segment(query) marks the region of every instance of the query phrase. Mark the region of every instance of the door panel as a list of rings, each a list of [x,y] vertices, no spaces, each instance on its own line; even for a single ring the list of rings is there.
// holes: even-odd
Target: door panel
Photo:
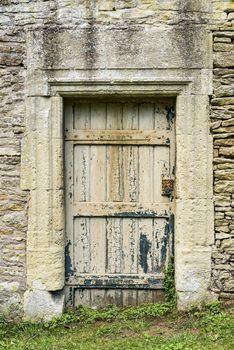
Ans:
[[[151,301],[163,294],[159,291],[163,285],[163,273],[173,252],[173,195],[163,195],[162,178],[171,179],[174,175],[174,124],[168,117],[168,110],[173,111],[174,101],[169,99],[144,102],[121,102],[65,101],[65,168],[66,228],[66,292],[67,306],[76,306],[80,304],[102,306],[112,303],[118,305],[135,305]]]
[[[168,197],[162,195],[162,174],[168,175],[170,171],[170,148],[167,146],[142,146],[92,145],[93,146],[75,144],[72,151],[74,155],[74,203],[79,202],[144,202],[169,203],[170,201]],[[91,173],[96,175],[91,177]]]

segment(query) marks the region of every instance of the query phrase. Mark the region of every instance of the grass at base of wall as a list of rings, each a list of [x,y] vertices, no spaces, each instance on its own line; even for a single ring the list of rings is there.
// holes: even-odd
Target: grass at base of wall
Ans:
[[[16,324],[8,324],[5,320],[0,321],[0,349],[21,350],[97,350],[128,350],[133,349],[150,350],[154,349],[169,350],[200,350],[205,349],[234,350],[234,319],[232,310],[223,310],[218,303],[213,303],[203,310],[194,310],[189,313],[181,313],[176,311],[170,303],[147,305],[122,309],[111,307],[99,311],[86,308],[80,308],[75,312],[66,313],[60,318],[44,324],[34,324],[27,322]]]

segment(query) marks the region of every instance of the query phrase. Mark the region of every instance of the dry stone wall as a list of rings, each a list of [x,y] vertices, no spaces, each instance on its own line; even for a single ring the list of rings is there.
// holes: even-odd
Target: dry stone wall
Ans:
[[[1,97],[0,102],[0,312],[16,317],[22,314],[22,301],[25,285],[26,266],[25,261],[26,236],[27,222],[27,193],[20,190],[20,165],[21,141],[24,130],[25,102],[25,95],[24,91],[25,83],[25,69],[24,65],[25,55],[25,39],[24,30],[11,24],[11,19],[9,15],[4,14],[3,6],[0,6],[0,93]]]
[[[94,65],[95,46],[89,45],[95,35],[95,26],[105,25],[111,28],[121,26],[121,29],[143,25],[147,28],[156,27],[170,28],[179,24],[178,30],[175,34],[175,51],[180,45],[182,54],[189,65],[193,42],[193,28],[200,24],[214,32],[214,95],[211,101],[211,125],[214,136],[214,183],[215,205],[215,245],[213,251],[213,279],[212,290],[222,297],[232,298],[234,290],[233,280],[234,252],[233,242],[234,230],[233,218],[234,196],[234,145],[233,141],[234,115],[233,87],[234,81],[233,67],[234,63],[234,14],[233,1],[221,0],[202,1],[172,0],[60,0],[53,1],[33,0],[0,0],[0,117],[0,243],[0,313],[5,313],[15,318],[23,315],[23,296],[26,286],[26,244],[28,193],[20,189],[21,140],[24,132],[25,102],[27,85],[26,74],[31,67],[27,67],[26,46],[26,36],[29,31],[37,32],[37,28],[45,28],[44,48],[46,52],[42,54],[45,66],[50,67],[56,64],[59,57],[55,56],[55,51],[59,52],[59,42],[56,42],[56,33],[70,29],[78,31],[88,24],[91,29],[87,33],[87,61],[91,69]],[[134,52],[137,46],[131,38],[130,30],[128,47],[120,46],[120,50]],[[185,44],[188,50],[182,50]],[[176,42],[178,35],[181,42]]]
[[[214,30],[213,35],[214,66],[213,73],[213,82],[214,94],[211,100],[211,125],[214,141],[214,192],[215,214],[215,245],[213,251],[213,282],[212,289],[224,299],[234,299],[234,2],[222,2],[216,2],[216,10],[222,10],[225,15],[225,20]]]

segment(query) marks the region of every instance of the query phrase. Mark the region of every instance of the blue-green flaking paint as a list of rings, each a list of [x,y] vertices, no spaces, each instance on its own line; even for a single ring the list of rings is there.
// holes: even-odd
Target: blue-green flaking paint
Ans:
[[[73,287],[69,287],[68,286],[69,290],[67,298],[67,305],[69,305],[73,307],[74,307],[74,291]]]
[[[113,289],[117,288],[124,289],[159,289],[163,282],[162,278],[155,278],[153,277],[143,278],[136,275],[122,275],[114,276],[102,277],[95,275],[84,278],[84,275],[77,275],[71,284],[69,282],[69,277],[67,280],[67,285],[71,285],[81,289],[88,288],[88,289],[109,288]]]
[[[148,272],[148,254],[150,250],[151,244],[149,240],[148,240],[146,235],[145,234],[141,234],[140,237],[140,264],[145,274],[146,273]]]
[[[67,277],[72,275],[73,273],[72,264],[70,255],[69,250],[70,245],[71,247],[71,243],[69,240],[65,247],[65,276]]]
[[[133,218],[153,218],[160,217],[160,218],[164,217],[168,217],[168,212],[165,211],[164,213],[160,212],[160,213],[155,212],[157,211],[149,210],[135,210],[137,211],[121,212],[110,213],[109,217],[114,217]]]
[[[172,256],[174,256],[174,214],[171,214],[169,220],[170,229],[170,233],[172,238],[171,253]]]
[[[167,114],[166,116],[168,124],[168,128],[170,131],[173,124],[175,116],[175,107],[173,106],[169,106],[171,107],[166,107]]]
[[[161,248],[161,267],[164,268],[165,268],[165,263],[167,255],[168,244],[170,233],[170,221],[169,219],[165,226],[164,231],[164,236]]]

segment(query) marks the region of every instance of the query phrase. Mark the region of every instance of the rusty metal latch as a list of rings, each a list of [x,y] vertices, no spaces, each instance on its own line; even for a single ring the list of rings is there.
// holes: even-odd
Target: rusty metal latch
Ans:
[[[174,188],[174,178],[170,177],[163,177],[162,180],[162,195],[164,196],[168,196],[172,195]]]

